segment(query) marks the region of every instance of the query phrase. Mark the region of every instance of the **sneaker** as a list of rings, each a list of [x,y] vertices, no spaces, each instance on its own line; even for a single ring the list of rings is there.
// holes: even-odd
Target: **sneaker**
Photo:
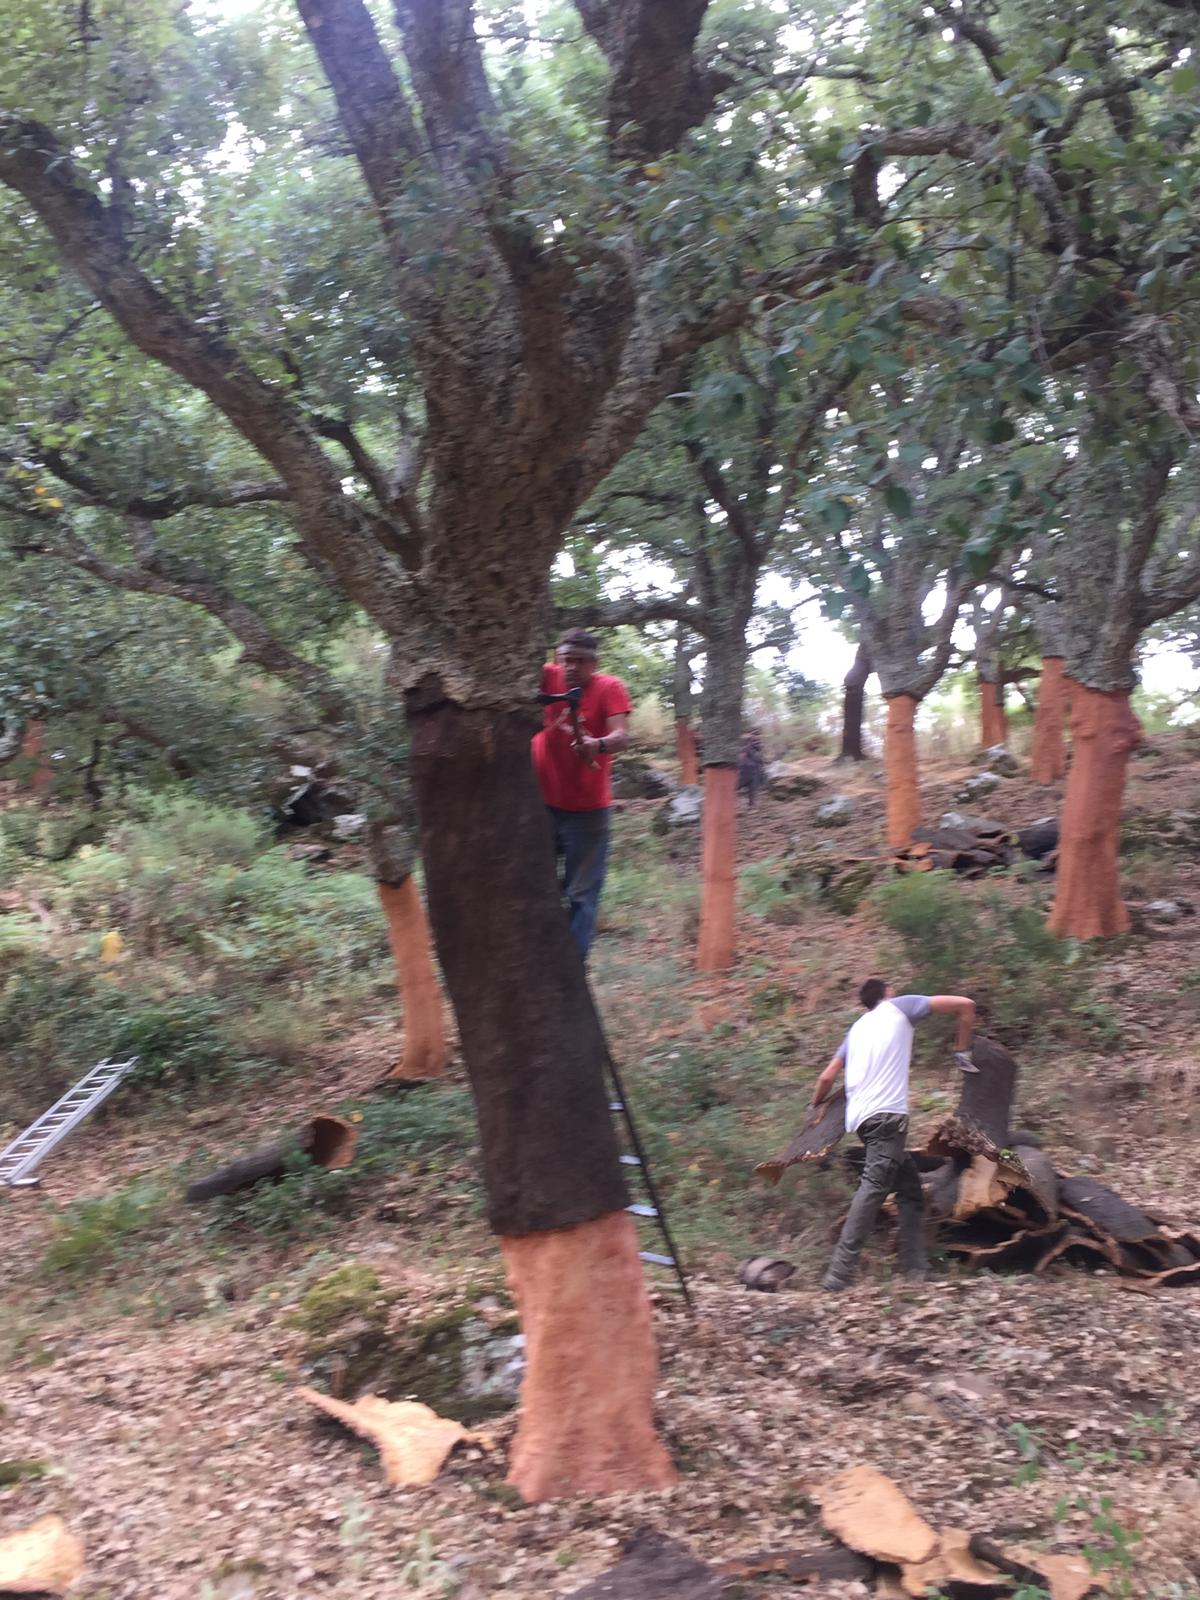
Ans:
[[[979,1069],[974,1063],[969,1051],[954,1052],[954,1060],[960,1071],[969,1074],[978,1074]]]
[[[820,1288],[826,1292],[841,1292],[853,1288],[852,1282],[837,1277],[828,1272],[821,1282]]]

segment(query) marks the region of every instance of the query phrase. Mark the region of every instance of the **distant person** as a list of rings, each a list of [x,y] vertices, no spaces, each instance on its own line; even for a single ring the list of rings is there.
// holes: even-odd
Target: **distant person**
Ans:
[[[748,809],[754,808],[758,794],[766,784],[766,764],[761,735],[758,729],[752,729],[742,737],[738,763],[737,792],[746,794],[748,801]]]
[[[541,792],[551,817],[571,933],[586,963],[590,952],[607,865],[612,797],[611,756],[629,745],[628,718],[633,706],[621,680],[598,672],[598,639],[583,629],[572,629],[563,634],[558,643],[555,662],[543,666],[541,687],[544,693],[561,693],[577,687],[583,691],[576,715],[563,703],[546,706],[543,729],[533,739],[533,760]]]
[[[894,1190],[898,1204],[898,1266],[903,1275],[922,1280],[926,1271],[922,1187],[916,1165],[905,1150],[908,1127],[908,1095],[914,1024],[932,1013],[958,1016],[955,1062],[964,1072],[978,1072],[970,1057],[976,1017],[975,1001],[965,996],[895,995],[892,986],[877,977],[864,981],[859,997],[865,1013],[849,1030],[841,1046],[817,1081],[806,1126],[814,1126],[840,1072],[845,1068],[846,1130],[857,1133],[865,1148],[863,1175],[821,1286],[833,1292],[853,1286],[861,1251],[872,1231],[883,1202]]]

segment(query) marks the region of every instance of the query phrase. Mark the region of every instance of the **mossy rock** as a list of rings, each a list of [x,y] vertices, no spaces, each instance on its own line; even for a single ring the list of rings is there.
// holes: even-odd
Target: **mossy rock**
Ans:
[[[373,1391],[391,1399],[416,1398],[443,1415],[472,1426],[507,1411],[515,1404],[523,1362],[517,1319],[514,1313],[491,1325],[480,1314],[477,1299],[435,1314],[407,1329],[398,1348],[388,1354],[375,1373]]]
[[[51,1469],[48,1462],[35,1459],[16,1459],[0,1461],[0,1488],[8,1487],[24,1482],[34,1482],[46,1477]]]
[[[387,1292],[374,1268],[359,1263],[350,1263],[336,1269],[321,1279],[304,1295],[297,1308],[287,1319],[288,1325],[304,1333],[310,1340],[324,1341],[336,1336],[350,1323],[366,1325],[383,1331],[386,1327],[394,1295]]]

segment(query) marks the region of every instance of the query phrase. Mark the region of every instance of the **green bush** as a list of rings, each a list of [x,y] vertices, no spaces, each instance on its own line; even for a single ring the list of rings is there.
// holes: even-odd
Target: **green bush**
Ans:
[[[46,1271],[79,1277],[95,1275],[112,1267],[127,1254],[133,1241],[159,1229],[167,1199],[166,1191],[155,1185],[135,1184],[109,1195],[72,1204],[55,1223],[51,1240],[42,1261]]]
[[[1103,1048],[1116,1043],[1112,1018],[1094,1005],[1090,981],[1091,959],[1077,942],[1058,938],[1047,932],[1042,911],[1025,904],[1013,903],[994,890],[972,891],[951,872],[937,871],[896,877],[879,886],[871,895],[889,927],[901,937],[907,969],[902,978],[906,988],[920,992],[969,993],[979,1001],[982,1030],[1013,1047],[1035,1038],[1075,1039]]]

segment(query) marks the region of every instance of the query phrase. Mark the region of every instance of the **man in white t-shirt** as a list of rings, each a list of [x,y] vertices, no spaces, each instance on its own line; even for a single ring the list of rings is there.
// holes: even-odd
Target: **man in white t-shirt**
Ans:
[[[976,1015],[975,1001],[963,996],[894,995],[893,987],[876,977],[863,983],[859,997],[865,1013],[849,1030],[841,1046],[816,1082],[809,1122],[813,1124],[839,1073],[845,1068],[846,1129],[857,1133],[865,1147],[864,1173],[821,1286],[829,1291],[852,1287],[861,1251],[872,1230],[884,1200],[895,1190],[898,1204],[898,1260],[901,1273],[917,1279],[925,1275],[922,1186],[914,1161],[905,1151],[908,1122],[908,1090],[914,1023],[932,1013],[957,1015],[956,1061],[962,1071],[977,1072],[970,1058]]]

